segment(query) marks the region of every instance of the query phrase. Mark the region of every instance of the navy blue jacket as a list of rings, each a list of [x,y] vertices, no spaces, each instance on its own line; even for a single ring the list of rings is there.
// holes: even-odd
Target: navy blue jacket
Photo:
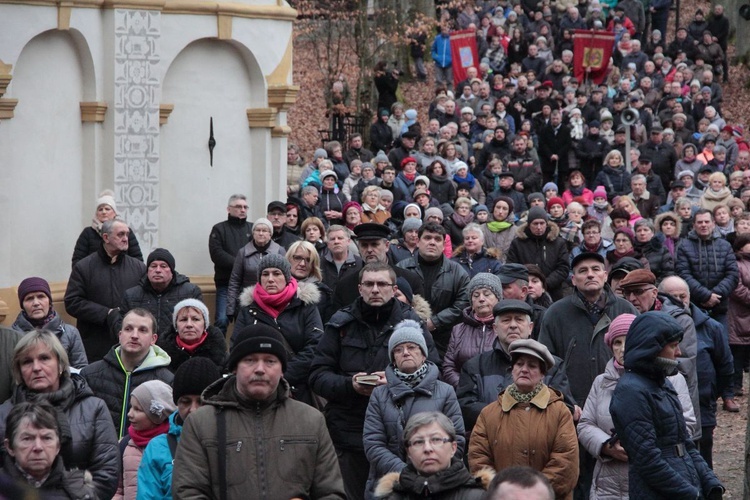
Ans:
[[[625,372],[617,385],[610,406],[616,433],[629,456],[629,497],[633,500],[663,498],[705,498],[713,488],[721,488],[721,484],[699,453],[688,434],[677,393],[666,379],[666,372],[656,364],[656,358],[666,344],[674,339],[679,339],[682,333],[682,326],[667,313],[651,311],[639,316],[630,328],[625,350]]]
[[[721,324],[708,316],[705,312],[693,304],[690,304],[691,314],[695,325],[698,342],[697,363],[697,372],[699,388],[700,421],[702,427],[715,427],[717,424],[716,420],[717,398],[726,394],[732,384],[732,376],[734,371],[732,354],[729,347],[728,338]]]
[[[712,308],[711,312],[715,314],[726,313],[730,294],[734,291],[739,281],[739,272],[734,254],[731,245],[716,232],[707,241],[700,238],[692,229],[687,237],[682,241],[677,250],[675,270],[678,275],[686,281],[690,289],[691,301],[697,304],[701,304],[709,300],[712,293],[716,293],[722,297],[721,302]]]

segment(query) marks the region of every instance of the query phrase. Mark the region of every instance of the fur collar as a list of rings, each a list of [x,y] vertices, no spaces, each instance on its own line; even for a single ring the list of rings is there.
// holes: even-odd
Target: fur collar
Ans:
[[[481,251],[483,255],[491,259],[500,260],[500,251],[494,247],[490,247],[484,246]],[[464,256],[465,249],[463,245],[459,245],[453,252],[453,256],[460,258]]]
[[[374,493],[376,498],[382,498],[392,494],[393,493],[395,484],[400,480],[400,472],[390,472],[382,477],[378,482]],[[488,467],[483,467],[472,476],[480,481],[484,490],[487,490],[496,473],[494,470]]]
[[[546,237],[547,241],[553,241],[559,236],[560,232],[559,226],[555,223],[551,221],[547,221],[548,229]],[[526,222],[517,227],[517,238],[523,240],[527,240],[530,238],[526,232],[526,228],[528,227],[528,222]]]
[[[432,315],[432,311],[429,303],[423,297],[418,294],[414,294],[412,301],[412,307],[416,313],[422,321],[426,322],[430,319]]]
[[[304,282],[298,282],[297,298],[298,298],[306,305],[315,305],[321,300],[321,294],[318,288],[314,283]],[[243,308],[254,303],[253,293],[255,284],[244,289],[240,296],[240,303]]]

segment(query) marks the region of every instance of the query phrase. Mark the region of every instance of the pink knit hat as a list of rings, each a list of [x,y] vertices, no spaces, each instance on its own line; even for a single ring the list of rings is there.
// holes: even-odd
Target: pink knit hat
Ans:
[[[610,324],[604,339],[605,344],[611,349],[613,343],[616,338],[623,336],[627,334],[631,324],[632,324],[636,317],[635,315],[627,313],[618,315]]]

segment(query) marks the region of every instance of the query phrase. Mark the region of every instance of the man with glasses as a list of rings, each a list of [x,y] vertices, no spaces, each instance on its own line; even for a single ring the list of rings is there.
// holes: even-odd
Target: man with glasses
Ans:
[[[365,417],[370,395],[375,387],[386,384],[385,369],[389,363],[388,343],[396,324],[408,318],[423,323],[410,306],[394,298],[396,278],[395,272],[386,263],[374,262],[366,265],[359,273],[359,297],[352,303],[334,314],[328,323],[317,347],[311,367],[310,384],[314,391],[328,401],[326,409],[326,420],[338,457],[348,499],[363,499],[369,471],[369,464],[365,455],[362,437]],[[423,327],[429,360],[440,365],[433,339],[429,332]]]
[[[696,369],[698,346],[696,326],[691,316],[690,307],[681,300],[665,293],[660,293],[657,288],[655,275],[646,269],[638,269],[630,272],[619,283],[622,295],[628,301],[642,314],[649,311],[658,310],[667,313],[678,321],[683,328],[684,333],[683,338],[679,345],[681,353],[678,369],[685,376],[693,405],[696,410],[696,423],[690,430],[695,440],[701,439],[701,423],[699,411],[699,401],[697,373]]]
[[[229,280],[236,256],[239,250],[251,240],[253,223],[247,221],[248,204],[245,194],[233,194],[229,199],[227,207],[227,220],[214,225],[211,231],[209,239],[209,251],[211,259],[214,264],[214,279],[216,290],[215,325],[226,333],[228,322],[226,314],[227,296]]]
[[[374,263],[386,263],[394,270],[397,278],[403,277],[410,284],[413,294],[423,296],[424,292],[421,279],[416,273],[397,267],[389,250],[390,246],[389,236],[391,231],[385,225],[374,223],[364,223],[356,226],[353,230],[362,260],[365,264]],[[333,294],[332,306],[334,312],[352,303],[359,296],[359,274],[348,274],[340,279]]]
[[[273,201],[267,205],[267,213],[266,218],[273,224],[273,233],[272,240],[287,250],[295,242],[300,240],[300,238],[296,236],[287,229],[285,224],[286,224],[287,213],[286,204],[280,201]]]

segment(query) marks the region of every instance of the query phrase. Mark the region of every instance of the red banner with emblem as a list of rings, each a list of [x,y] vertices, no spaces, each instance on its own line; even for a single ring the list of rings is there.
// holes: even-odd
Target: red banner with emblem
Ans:
[[[598,85],[604,81],[607,75],[609,62],[614,48],[615,40],[615,35],[611,32],[600,30],[575,30],[574,37],[574,73],[579,82],[587,80]]]
[[[454,83],[457,98],[461,91],[457,88],[458,84],[467,79],[467,69],[472,66],[478,69],[479,63],[475,32],[472,30],[462,30],[451,33],[450,38],[450,42]]]

